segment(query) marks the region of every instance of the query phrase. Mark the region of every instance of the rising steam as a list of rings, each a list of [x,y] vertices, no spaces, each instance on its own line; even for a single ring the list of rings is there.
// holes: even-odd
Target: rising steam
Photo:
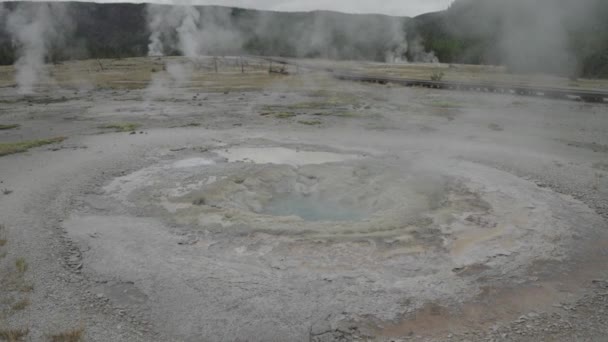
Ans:
[[[45,63],[48,58],[52,48],[60,45],[64,39],[69,19],[65,5],[56,3],[46,3],[39,5],[21,4],[11,11],[3,7],[0,11],[0,16],[4,16],[6,27],[12,38],[13,44],[16,48],[18,58],[15,64],[17,85],[20,93],[27,94],[32,93],[37,84],[50,81],[49,75],[45,67]]]
[[[177,53],[188,58],[191,63],[168,62],[165,68],[169,77],[167,78],[162,75],[155,75],[148,89],[148,93],[152,95],[159,95],[165,87],[169,85],[175,87],[181,85],[190,80],[193,66],[201,57],[211,55],[224,55],[228,53],[240,53],[243,42],[242,37],[235,28],[230,15],[230,9],[211,7],[201,10],[193,6],[168,6],[149,4],[147,8],[148,25],[150,30],[150,35],[148,49],[148,55],[157,57]]]
[[[201,8],[190,6],[167,6],[151,4],[147,6],[148,25],[150,30],[149,56],[163,56],[169,54],[177,53],[190,58],[194,58],[206,55],[224,55],[230,53],[238,53],[241,49],[243,43],[242,34],[238,32],[230,16],[230,9],[213,7]]]
[[[151,4],[147,6],[148,25],[150,32],[148,51],[148,56],[158,56],[178,54],[191,58],[213,55],[238,55],[246,51],[253,54],[266,55],[280,55],[286,57],[318,57],[334,59],[371,60],[394,62],[405,62],[408,49],[404,18],[384,16],[352,16],[339,13],[318,11],[310,14],[310,20],[303,20],[296,14],[286,14],[281,18],[272,12],[248,12],[239,17],[238,10],[222,7],[168,6]],[[421,61],[436,61],[435,56],[425,55],[421,52],[410,54]],[[288,20],[293,16],[293,21]]]

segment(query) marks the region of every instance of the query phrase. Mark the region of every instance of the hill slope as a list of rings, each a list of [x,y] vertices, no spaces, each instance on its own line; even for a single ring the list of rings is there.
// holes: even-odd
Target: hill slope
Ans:
[[[443,63],[506,64],[512,71],[527,72],[548,72],[571,76],[608,77],[608,3],[604,0],[540,0],[532,2],[525,0],[458,0],[448,10],[412,18],[403,18],[375,15],[356,15],[331,12],[285,13],[207,6],[197,8],[200,18],[197,53],[210,54],[248,54],[314,58],[353,59],[381,61],[405,58],[411,61],[432,61],[435,55]],[[151,10],[142,4],[103,4],[70,2],[66,3],[5,3],[0,5],[11,11],[19,7],[64,6],[69,20],[61,23],[62,37],[45,43],[51,48],[47,60],[57,60],[75,58],[109,58],[147,55],[150,33]],[[15,48],[5,25],[0,25],[0,64],[12,64],[16,58]],[[178,29],[171,32],[164,32],[162,36],[166,43],[163,48],[165,54],[179,54],[182,50],[177,42]],[[171,7],[155,5],[157,11],[171,12]]]
[[[211,54],[233,54],[242,53],[291,57],[320,57],[340,59],[359,59],[385,61],[386,53],[399,48],[404,41],[404,26],[407,19],[377,15],[355,15],[331,12],[285,13],[210,6],[195,7],[200,15],[200,53]],[[96,58],[111,57],[143,56],[147,54],[150,34],[146,4],[104,4],[71,2],[64,4],[71,19],[68,39],[53,44],[51,59],[77,58],[90,57]],[[0,64],[9,64],[14,61],[15,55],[7,30],[0,28]],[[165,38],[170,41],[165,47],[165,54],[178,54],[176,37],[168,33]],[[6,3],[7,8],[13,10],[18,7],[58,6],[41,3]],[[171,12],[170,6],[154,5],[155,10]]]
[[[448,11],[429,14],[418,17],[410,23],[408,34],[421,36],[426,48],[434,51],[441,61],[480,64],[505,64],[515,71],[542,71],[567,75],[595,77],[608,77],[608,2],[604,0],[581,0],[577,1],[561,0],[512,0],[508,1],[496,0],[457,0]]]

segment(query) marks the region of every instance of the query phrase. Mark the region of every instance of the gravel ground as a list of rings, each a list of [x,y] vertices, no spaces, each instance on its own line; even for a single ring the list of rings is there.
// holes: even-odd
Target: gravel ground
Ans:
[[[21,124],[19,128],[0,131],[1,143],[64,136],[67,140],[0,157],[0,225],[0,276],[0,338],[11,329],[27,330],[25,340],[44,341],[61,332],[81,331],[86,341],[540,341],[605,341],[608,334],[608,113],[606,105],[346,83],[302,75],[300,84],[277,76],[262,86],[219,91],[198,87],[171,88],[153,96],[141,89],[45,90],[25,98],[13,88],[0,88],[0,124]],[[270,201],[281,193],[313,196],[322,206],[287,197],[287,205],[268,209]],[[311,222],[292,215],[329,215],[331,221]],[[306,211],[282,217],[275,212],[302,205]]]

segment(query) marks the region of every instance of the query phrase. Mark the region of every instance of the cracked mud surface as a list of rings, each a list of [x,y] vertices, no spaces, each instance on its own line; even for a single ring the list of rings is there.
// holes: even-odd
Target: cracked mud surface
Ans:
[[[25,278],[34,285],[29,309],[12,315],[4,305],[2,318],[10,326],[29,326],[31,340],[39,340],[50,331],[85,324],[88,341],[349,341],[353,340],[478,341],[602,341],[608,332],[608,264],[608,175],[603,167],[608,157],[603,149],[586,147],[608,145],[606,106],[531,99],[523,104],[515,98],[379,86],[329,83],[342,94],[328,96],[321,112],[314,103],[324,100],[307,88],[287,87],[280,78],[275,85],[231,93],[206,92],[199,88],[180,88],[142,103],[144,90],[55,91],[43,93],[27,107],[23,102],[3,103],[0,119],[21,122],[20,130],[0,131],[2,142],[62,135],[69,137],[64,143],[0,158],[0,185],[15,192],[0,197],[0,216],[9,236],[2,270],[9,271],[16,258],[25,257],[31,266]],[[136,134],[99,131],[101,126],[114,122],[137,122]],[[459,106],[438,109],[433,102],[445,98]],[[19,98],[11,88],[2,88],[0,99]],[[322,120],[320,125],[302,125],[300,120]],[[341,101],[357,101],[346,112]],[[3,298],[15,297],[12,291],[1,291]],[[268,113],[291,111],[293,116]]]

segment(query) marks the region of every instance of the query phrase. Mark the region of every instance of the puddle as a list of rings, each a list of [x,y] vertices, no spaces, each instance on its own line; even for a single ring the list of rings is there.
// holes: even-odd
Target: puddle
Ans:
[[[226,159],[230,162],[247,162],[261,164],[284,164],[294,166],[322,164],[328,163],[339,162],[358,158],[359,156],[351,154],[342,154],[327,152],[298,151],[291,149],[279,147],[274,147],[270,148],[235,148],[224,150],[219,150],[215,152]]]
[[[364,220],[369,214],[365,212],[354,208],[349,208],[336,203],[320,200],[318,198],[290,195],[274,198],[265,208],[264,213],[276,216],[296,216],[301,218],[306,221],[316,222],[325,221],[357,221]]]

